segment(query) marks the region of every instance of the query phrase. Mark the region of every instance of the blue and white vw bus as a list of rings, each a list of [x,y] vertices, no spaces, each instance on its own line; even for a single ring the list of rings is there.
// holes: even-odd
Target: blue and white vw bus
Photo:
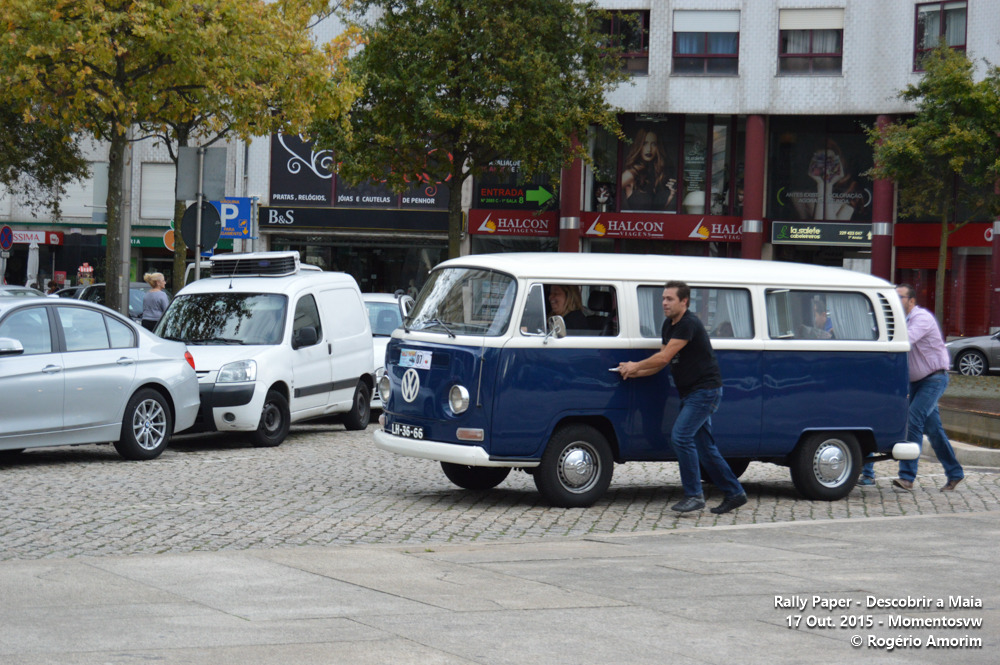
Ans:
[[[691,285],[690,310],[702,319],[713,340],[724,382],[724,398],[712,422],[718,447],[738,476],[753,459],[788,466],[796,489],[810,500],[838,500],[851,491],[868,454],[876,460],[917,458],[920,446],[905,442],[908,380],[905,316],[893,285],[878,278],[841,269],[800,264],[729,259],[623,254],[514,253],[467,256],[443,262],[433,270],[404,326],[396,330],[386,352],[385,373],[379,385],[385,407],[374,442],[384,450],[440,462],[446,476],[459,487],[483,491],[500,484],[513,468],[531,474],[539,491],[553,505],[570,507],[592,505],[609,487],[615,462],[676,460],[668,439],[679,402],[669,371],[624,382],[614,370],[620,362],[642,360],[661,347],[663,283],[676,278]],[[550,315],[548,293],[554,285],[579,293],[586,324],[567,330],[565,318]]]

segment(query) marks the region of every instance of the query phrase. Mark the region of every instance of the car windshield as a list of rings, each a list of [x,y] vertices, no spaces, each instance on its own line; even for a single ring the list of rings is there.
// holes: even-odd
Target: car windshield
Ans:
[[[277,294],[235,293],[184,294],[174,299],[165,313],[156,333],[163,338],[177,340],[193,345],[208,344],[276,345],[282,341],[288,300],[286,296]]]
[[[483,269],[457,267],[435,270],[421,290],[419,298],[407,322],[408,329],[436,332],[452,336],[457,334],[496,336],[503,334],[508,327],[516,294],[516,282],[510,275]]]

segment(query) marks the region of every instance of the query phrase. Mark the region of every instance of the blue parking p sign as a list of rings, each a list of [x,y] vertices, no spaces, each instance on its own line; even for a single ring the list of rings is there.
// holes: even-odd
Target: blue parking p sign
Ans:
[[[236,238],[240,239],[251,238],[251,223],[252,199],[248,197],[229,197],[218,201],[209,202],[219,210],[221,225],[220,238]]]

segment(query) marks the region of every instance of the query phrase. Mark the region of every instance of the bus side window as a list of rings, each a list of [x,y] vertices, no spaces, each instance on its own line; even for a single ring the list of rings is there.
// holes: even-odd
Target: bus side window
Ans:
[[[546,315],[545,298],[543,288],[541,284],[533,284],[530,289],[527,296],[520,325],[520,330],[523,335],[544,335],[546,331]]]
[[[828,339],[865,341],[879,339],[873,304],[865,295],[857,292],[828,292],[775,289],[767,292],[766,301],[769,337],[773,339]]]

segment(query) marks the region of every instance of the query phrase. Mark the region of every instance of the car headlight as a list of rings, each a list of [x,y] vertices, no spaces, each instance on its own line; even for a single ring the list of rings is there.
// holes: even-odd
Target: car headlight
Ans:
[[[251,382],[256,380],[257,370],[257,366],[255,360],[241,360],[227,364],[220,368],[216,382],[218,383],[241,382]]]
[[[460,385],[454,385],[449,392],[449,405],[453,413],[457,415],[467,411],[469,404],[469,394],[465,387]]]
[[[391,383],[387,374],[383,374],[378,383],[378,389],[381,400],[384,404],[388,402],[391,392]]]

